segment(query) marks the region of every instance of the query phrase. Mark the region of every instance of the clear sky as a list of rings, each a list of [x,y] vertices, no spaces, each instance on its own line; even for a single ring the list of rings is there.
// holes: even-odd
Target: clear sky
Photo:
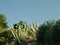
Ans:
[[[45,21],[50,20],[55,20],[60,19],[60,0],[0,0],[0,13],[5,14],[6,17],[8,22],[9,26],[12,27],[14,23],[18,23],[20,20],[25,21],[29,24],[32,23],[36,22],[34,23],[38,22],[36,23],[41,24]]]

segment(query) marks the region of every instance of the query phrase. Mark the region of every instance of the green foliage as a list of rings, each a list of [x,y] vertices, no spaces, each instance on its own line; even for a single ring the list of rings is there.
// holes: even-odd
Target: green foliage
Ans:
[[[8,28],[8,27],[6,20],[6,16],[5,18],[4,14],[0,14],[0,27],[2,27],[2,29]]]
[[[13,39],[13,37],[10,30],[1,30],[0,33],[0,39],[5,41],[6,42],[11,42]]]
[[[14,26],[13,29],[9,30],[6,30],[7,27],[8,28],[7,22],[6,21],[6,17],[2,14],[0,14],[0,45],[10,45],[10,43],[13,45],[25,45],[30,42],[35,41],[37,40],[38,44],[45,45],[60,45],[60,20],[54,21],[48,21],[44,22],[39,28],[37,24],[33,24],[29,25],[25,22],[21,21],[19,23],[12,25]],[[3,30],[4,28],[5,30]],[[13,43],[15,44],[12,44]]]
[[[39,30],[37,34],[37,40],[41,43],[43,44],[46,43],[49,45],[51,42],[52,44],[52,34],[54,23],[52,22],[47,22],[49,21],[46,22],[42,25],[39,27]],[[50,42],[50,40],[51,40],[51,41]]]
[[[40,44],[45,45],[60,45],[59,42],[60,44],[60,20],[54,22],[48,21],[39,27],[39,31],[37,33],[37,40]]]
[[[53,28],[53,39],[54,43],[60,43],[60,20],[56,21],[56,23]]]

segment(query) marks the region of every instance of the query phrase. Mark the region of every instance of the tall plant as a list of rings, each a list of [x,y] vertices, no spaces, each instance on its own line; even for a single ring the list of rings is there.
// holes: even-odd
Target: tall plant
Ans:
[[[20,38],[21,30],[20,32],[21,28],[20,27],[17,29],[12,29],[11,31],[16,41],[19,41],[17,42],[21,43]]]
[[[26,22],[24,22],[20,21],[20,23],[13,25],[15,26],[14,29],[11,30],[12,33],[15,39],[16,40],[20,43],[22,43],[21,39],[22,40],[26,42],[29,42],[35,40],[36,40],[36,33],[38,29],[38,25],[36,24],[31,24],[29,27]]]

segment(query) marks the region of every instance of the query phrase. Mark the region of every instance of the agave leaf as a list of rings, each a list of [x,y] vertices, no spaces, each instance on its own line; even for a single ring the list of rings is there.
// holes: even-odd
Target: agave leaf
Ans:
[[[11,30],[11,31],[13,35],[15,39],[16,37],[14,33],[14,30]]]

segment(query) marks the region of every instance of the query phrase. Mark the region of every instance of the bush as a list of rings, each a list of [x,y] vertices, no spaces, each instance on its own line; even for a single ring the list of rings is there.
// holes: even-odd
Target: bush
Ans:
[[[51,22],[45,23],[39,27],[39,31],[37,33],[37,40],[40,44],[45,45],[60,45],[60,20],[57,21],[52,23]]]
[[[4,42],[9,43],[11,43],[12,42],[14,37],[13,37],[11,32],[9,31],[11,30],[1,30],[0,33],[0,39],[1,39],[0,43],[2,44],[3,43],[4,45]]]

